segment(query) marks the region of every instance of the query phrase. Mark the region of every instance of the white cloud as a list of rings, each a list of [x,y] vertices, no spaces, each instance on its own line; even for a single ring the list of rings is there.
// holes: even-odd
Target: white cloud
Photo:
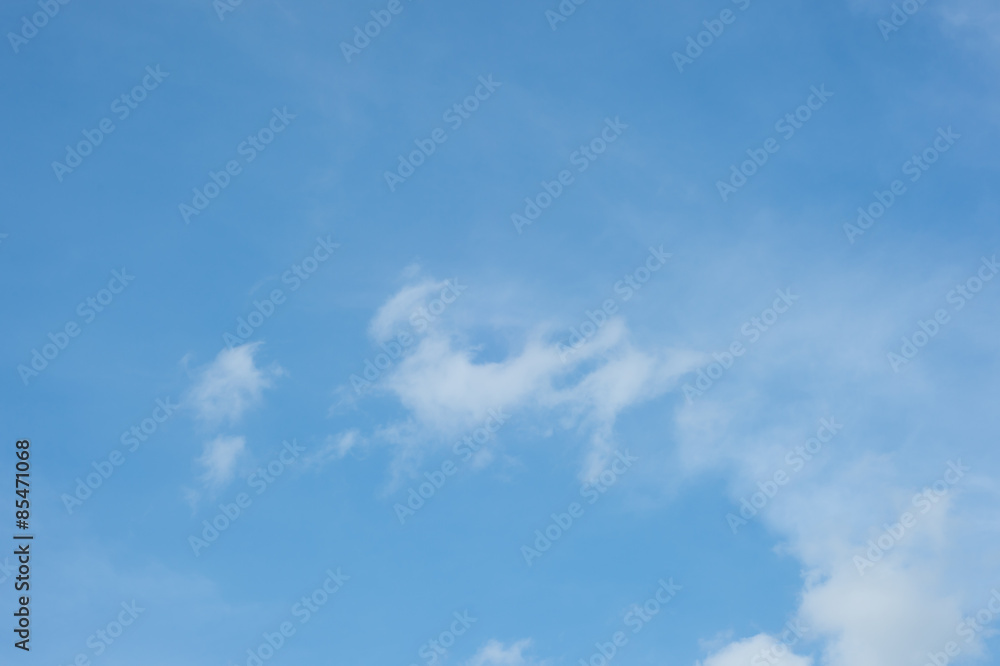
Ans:
[[[902,488],[891,457],[853,451],[848,441],[834,439],[829,445],[828,458],[818,458],[777,492],[755,519],[773,531],[785,549],[799,558],[809,570],[796,616],[809,630],[807,639],[823,641],[824,663],[833,666],[876,666],[888,663],[925,663],[928,651],[940,652],[947,642],[958,640],[954,629],[962,617],[960,567],[946,549],[969,539],[948,526],[952,498],[944,499],[924,516],[908,502],[923,484]],[[735,469],[733,513],[739,512],[737,501],[757,490],[757,481],[773,478],[774,469],[788,470],[780,457],[775,459],[767,438],[741,432],[747,425],[736,420],[731,412],[717,402],[708,412],[722,425],[714,433],[716,463]],[[918,517],[917,524],[861,575],[852,558],[866,555],[868,539],[878,538],[884,524],[894,525],[907,508]],[[807,426],[797,435],[782,434],[789,448],[810,434]],[[978,640],[972,645],[963,647],[970,655],[980,651]],[[684,447],[697,445],[686,431]],[[706,661],[705,666],[722,666],[731,662]]]
[[[704,395],[677,408],[674,466],[689,476],[722,470],[730,475],[737,512],[739,497],[786,466],[784,453],[815,435],[819,419],[834,417],[845,429],[754,518],[775,535],[777,548],[798,558],[806,572],[799,607],[787,610],[810,630],[807,637],[829,666],[860,666],[918,660],[952,640],[962,613],[976,610],[988,596],[986,564],[972,553],[996,550],[995,540],[980,536],[990,502],[984,500],[974,513],[959,495],[942,502],[874,568],[861,577],[851,561],[884,522],[895,522],[913,494],[940,476],[948,459],[981,450],[981,424],[968,428],[970,404],[986,415],[985,396],[996,395],[991,386],[962,385],[960,398],[942,394],[937,384],[950,376],[944,339],[937,355],[926,352],[902,375],[894,375],[886,362],[885,352],[897,347],[902,329],[925,312],[927,295],[939,293],[942,285],[921,283],[900,290],[898,275],[840,275],[830,283],[810,284],[809,300],[762,338]],[[380,429],[395,436],[406,456],[426,444],[417,433],[422,430],[449,435],[480,424],[490,408],[503,410],[542,433],[556,424],[583,432],[590,440],[583,476],[591,475],[614,442],[616,421],[626,409],[675,390],[682,376],[705,362],[707,354],[634,344],[622,319],[611,319],[581,350],[566,356],[545,328],[521,327],[522,343],[502,355],[485,356],[471,329],[438,327],[422,336],[383,376],[379,386],[407,407],[409,419]],[[764,634],[732,643],[708,657],[703,666],[746,664],[763,649],[785,650],[778,639]],[[810,666],[813,658],[788,652],[779,666]],[[968,657],[982,652],[982,639],[962,648]],[[862,288],[881,295],[869,303],[856,299]],[[491,649],[500,656],[510,649],[494,642]],[[956,518],[973,523],[959,529]]]
[[[819,634],[830,638],[825,651],[830,664],[848,666],[880,666],[890,663],[925,664],[928,652],[941,650],[948,641],[957,640],[955,628],[962,618],[956,599],[940,592],[937,577],[933,571],[901,568],[890,562],[882,562],[862,577],[852,568],[840,567],[824,582],[807,588],[800,611],[801,620]]]
[[[318,450],[304,459],[304,465],[320,467],[331,461],[342,459],[351,451],[363,446],[365,442],[360,433],[356,428],[334,435],[328,436],[322,447]]]
[[[260,369],[255,362],[255,356],[261,345],[259,342],[221,350],[212,363],[199,370],[196,382],[186,396],[186,403],[193,408],[201,419],[213,425],[226,421],[233,423],[238,422],[245,412],[259,403],[264,390],[272,385],[273,378],[282,374],[281,368],[275,365],[267,369]]]
[[[813,285],[815,308],[807,304],[746,354],[738,372],[728,374],[704,396],[677,409],[677,459],[690,475],[710,469],[730,474],[733,513],[739,513],[740,500],[753,494],[779,470],[791,475],[753,519],[773,533],[777,550],[796,556],[806,571],[800,604],[788,612],[809,629],[807,640],[816,641],[828,666],[872,666],[890,663],[927,664],[927,652],[940,653],[947,641],[959,642],[966,657],[982,652],[981,639],[966,644],[955,632],[963,614],[980,608],[989,594],[989,565],[968,553],[996,550],[996,540],[983,536],[982,524],[971,517],[985,515],[996,494],[982,499],[979,476],[971,472],[926,514],[913,506],[913,496],[943,476],[950,458],[989,464],[968,419],[969,405],[980,395],[996,395],[991,386],[966,384],[952,395],[940,390],[950,370],[947,343],[942,339],[934,350],[927,349],[904,374],[895,375],[886,363],[886,351],[898,348],[900,334],[927,306],[918,300],[924,292],[938,293],[940,286],[913,285],[900,289],[877,275],[869,277],[870,289],[882,297],[870,303],[853,298],[849,304],[837,284]],[[861,576],[851,558],[867,553],[867,542],[898,521],[905,510],[917,516],[917,525]],[[798,472],[792,472],[784,455],[815,435],[818,419],[833,417],[845,428]],[[740,651],[754,638],[735,643],[716,655],[741,659]],[[950,333],[961,336],[957,321]],[[704,666],[729,664],[708,660]]]
[[[526,639],[513,643],[506,648],[502,642],[495,640],[491,640],[476,653],[470,660],[466,662],[466,666],[527,666],[538,663],[534,659],[527,657],[522,653],[531,646],[531,641]]]
[[[702,662],[698,662],[699,666],[749,666],[753,664],[768,664],[772,666],[811,666],[812,658],[797,655],[787,646],[773,637],[766,634],[761,634],[741,641],[733,642],[707,658]]]
[[[376,342],[382,342],[391,338],[401,326],[409,324],[410,319],[420,306],[424,304],[432,293],[445,287],[445,283],[431,280],[425,280],[416,284],[406,286],[379,308],[369,326],[369,332]]]
[[[245,437],[219,436],[205,444],[203,452],[198,462],[204,469],[202,480],[213,489],[217,489],[226,485],[232,478],[235,472],[236,464],[245,452]]]
[[[396,396],[412,414],[416,424],[434,433],[450,436],[480,425],[492,410],[503,410],[523,418],[541,410],[549,419],[555,409],[566,427],[583,427],[592,442],[583,474],[588,477],[600,472],[606,458],[614,448],[613,426],[620,413],[629,407],[655,397],[675,386],[679,378],[706,360],[701,354],[672,349],[640,350],[630,342],[627,328],[620,318],[610,319],[591,340],[572,353],[557,341],[548,340],[543,329],[527,331],[524,345],[501,360],[478,361],[479,348],[467,342],[468,331],[429,327],[396,365],[388,369],[381,380],[382,389]],[[379,311],[372,324],[373,336],[386,335],[405,311],[442,283],[424,282],[395,294]],[[384,432],[414,431],[411,427],[388,426]]]

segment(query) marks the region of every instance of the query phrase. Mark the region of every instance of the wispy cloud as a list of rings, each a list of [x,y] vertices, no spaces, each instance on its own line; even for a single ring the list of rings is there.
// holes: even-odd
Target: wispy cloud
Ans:
[[[202,477],[205,484],[213,489],[219,489],[230,482],[235,472],[236,465],[245,452],[246,442],[244,437],[219,436],[212,440],[205,443],[204,450],[198,462],[204,470]]]
[[[399,328],[408,324],[413,313],[429,299],[430,295],[440,290],[446,286],[445,282],[437,282],[433,280],[427,279],[416,283],[406,286],[379,308],[372,320],[369,327],[369,333],[376,342],[382,342],[391,338]]]
[[[478,651],[470,660],[466,662],[466,666],[527,666],[540,663],[532,658],[525,656],[524,652],[531,646],[532,642],[526,638],[506,646],[498,640],[491,640]]]
[[[305,458],[303,462],[306,466],[319,467],[333,461],[342,459],[352,451],[365,446],[365,442],[358,429],[352,429],[338,434],[328,436],[322,447]]]
[[[200,419],[213,426],[226,422],[231,424],[239,421],[245,412],[261,402],[263,391],[272,386],[274,379],[284,373],[279,366],[273,365],[268,368],[260,368],[256,363],[256,356],[262,344],[257,342],[221,350],[212,363],[198,370],[195,384],[186,395],[186,402],[196,413]]]
[[[426,330],[403,356],[381,379],[381,389],[397,397],[412,415],[415,424],[435,434],[452,435],[480,424],[496,408],[528,418],[562,421],[566,427],[583,427],[592,442],[582,474],[589,477],[601,471],[606,457],[614,448],[614,423],[621,413],[630,407],[656,397],[676,386],[680,378],[706,361],[706,355],[682,349],[640,349],[630,341],[627,327],[621,318],[612,318],[584,345],[570,355],[540,327],[522,332],[526,340],[521,348],[496,361],[478,360],[480,348],[469,342],[473,333],[455,325]],[[382,315],[386,308],[397,312],[400,302],[411,302],[412,287],[406,287],[388,301],[377,314],[378,330],[384,330],[388,318]],[[384,431],[399,431],[391,426]]]
[[[811,658],[796,655],[785,645],[781,643],[773,637],[766,634],[760,634],[751,638],[731,643],[708,657],[703,662],[699,661],[697,666],[746,666],[759,663],[774,666],[811,666],[812,662]]]

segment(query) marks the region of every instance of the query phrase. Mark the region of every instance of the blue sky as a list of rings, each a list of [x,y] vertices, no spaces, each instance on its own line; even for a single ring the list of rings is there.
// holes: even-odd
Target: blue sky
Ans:
[[[6,474],[13,474],[14,439],[32,440],[33,632],[31,653],[3,646],[3,664],[369,664],[495,666],[676,664],[774,666],[994,663],[1000,622],[1000,544],[997,540],[998,320],[997,129],[1000,12],[987,0],[636,3],[278,2],[17,2],[0,9],[7,50],[0,65],[5,101],[0,272],[5,288],[0,396]],[[4,607],[14,604],[10,561],[0,558]]]

